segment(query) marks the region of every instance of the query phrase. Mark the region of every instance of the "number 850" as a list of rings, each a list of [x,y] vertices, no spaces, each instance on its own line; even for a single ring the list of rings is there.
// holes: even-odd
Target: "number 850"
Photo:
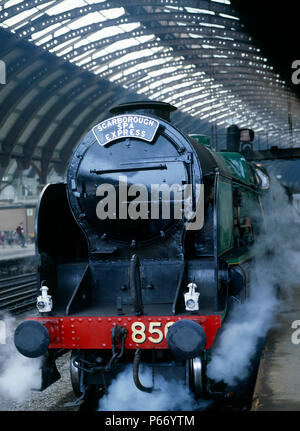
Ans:
[[[162,327],[162,322],[150,322],[149,326],[148,331],[151,335],[156,335],[156,339],[151,336],[148,336],[148,340],[153,343],[157,344],[162,342],[165,336],[166,339],[168,330],[171,325],[176,322],[169,322],[165,324],[164,330],[158,329]],[[131,327],[132,333],[132,339],[134,343],[140,344],[145,342],[147,337],[146,336],[146,325],[142,322],[134,322]]]

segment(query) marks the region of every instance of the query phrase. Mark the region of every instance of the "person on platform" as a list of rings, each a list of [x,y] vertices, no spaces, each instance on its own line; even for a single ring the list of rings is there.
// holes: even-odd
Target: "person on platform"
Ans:
[[[26,247],[25,244],[25,240],[23,224],[22,221],[16,229],[16,232],[18,236],[20,243],[21,247]]]
[[[4,231],[2,231],[0,237],[0,241],[3,249],[4,247],[5,249],[5,235]]]
[[[14,241],[14,237],[16,234],[14,231],[10,230],[7,237],[7,242],[8,244],[12,249]]]

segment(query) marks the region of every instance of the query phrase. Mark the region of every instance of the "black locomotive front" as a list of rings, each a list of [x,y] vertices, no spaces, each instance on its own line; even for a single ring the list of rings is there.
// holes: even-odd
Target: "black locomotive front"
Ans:
[[[90,385],[102,385],[104,377],[106,381],[126,363],[133,362],[135,383],[143,390],[138,378],[138,365],[143,351],[143,360],[156,364],[171,363],[196,392],[203,393],[202,365],[205,361],[205,352],[212,344],[221,322],[227,296],[227,280],[218,269],[216,250],[216,218],[212,215],[204,220],[204,213],[209,214],[212,202],[217,161],[206,147],[186,136],[170,124],[169,115],[174,108],[166,103],[144,102],[121,105],[111,111],[113,115],[94,127],[80,142],[70,160],[66,183],[47,185],[41,196],[36,217],[36,238],[39,278],[39,284],[44,284],[44,292],[40,298],[38,306],[41,316],[24,323],[17,329],[15,339],[18,349],[24,354],[32,357],[44,354],[48,372],[43,388],[58,378],[55,362],[56,357],[67,350],[72,350],[71,371],[75,392],[82,395]],[[33,320],[37,323],[29,329],[35,333],[30,347],[24,336]]]

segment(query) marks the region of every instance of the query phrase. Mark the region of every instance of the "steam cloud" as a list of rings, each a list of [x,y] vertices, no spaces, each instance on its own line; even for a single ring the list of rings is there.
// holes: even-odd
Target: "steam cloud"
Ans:
[[[112,411],[159,411],[204,409],[208,403],[204,401],[200,404],[196,402],[193,396],[184,384],[174,380],[167,381],[162,375],[155,375],[155,389],[161,389],[150,393],[142,392],[137,389],[133,381],[132,372],[132,365],[128,365],[123,372],[121,372],[109,387],[109,393],[102,398],[99,403],[99,410]],[[152,386],[152,370],[146,366],[140,368],[140,378],[142,383],[146,386]]]
[[[251,271],[250,294],[247,302],[235,304],[229,319],[224,326],[217,343],[212,352],[212,358],[207,368],[207,376],[217,382],[224,382],[229,385],[235,385],[244,380],[249,374],[251,370],[251,360],[255,355],[260,340],[265,337],[269,329],[276,324],[276,315],[280,303],[278,292],[280,286],[280,294],[286,297],[291,294],[293,285],[299,282],[300,274],[300,244],[299,225],[295,224],[295,219],[300,220],[293,207],[289,202],[285,192],[276,179],[272,179],[272,192],[268,193],[264,202],[265,222],[265,232],[260,235],[256,242],[254,251],[259,255]],[[143,393],[134,386],[132,375],[132,367],[128,366],[110,385],[108,394],[100,400],[99,409],[112,411],[117,410],[192,410],[207,407],[207,402],[203,400],[199,406],[185,386],[175,381],[167,381],[161,376],[156,377],[155,386],[162,391],[150,393]],[[145,386],[152,386],[151,370],[145,369],[141,375],[141,380]]]
[[[0,345],[0,407],[1,405],[1,399],[6,400],[23,401],[30,397],[32,387],[33,388],[39,388],[41,383],[40,360],[39,358],[35,359],[26,358],[17,351],[13,339],[15,318],[7,314],[0,317],[5,322],[6,336],[6,343]]]
[[[300,281],[300,236],[295,223],[295,213],[282,187],[273,179],[273,193],[264,205],[266,218],[266,232],[261,235],[255,246],[256,250],[260,252],[262,257],[258,258],[251,275],[250,297],[247,302],[235,305],[229,321],[225,324],[217,344],[213,350],[212,359],[208,365],[207,372],[208,377],[216,381],[223,381],[232,386],[247,377],[251,368],[251,359],[255,354],[259,339],[265,336],[267,332],[275,322],[275,318],[279,303],[276,293],[276,287],[280,284],[280,289],[288,296],[291,292],[291,287]],[[208,404],[204,401],[200,404],[196,402],[193,396],[184,385],[174,380],[168,381],[158,374],[155,380],[155,387],[162,390],[151,393],[145,393],[140,391],[135,387],[132,376],[132,365],[128,365],[124,371],[119,374],[109,387],[109,393],[100,400],[99,409],[111,411],[150,410],[155,411],[204,409]],[[14,317],[0,315],[0,319],[6,323],[6,345],[0,345],[0,398],[22,401],[30,397],[30,389],[40,386],[40,359],[29,359],[18,353],[13,343],[14,323]],[[140,378],[145,386],[152,386],[151,369],[141,367]]]
[[[280,289],[280,295],[287,297],[291,294],[293,285],[300,281],[300,242],[299,227],[295,223],[295,211],[283,189],[276,180],[272,179],[272,191],[264,203],[266,226],[265,233],[261,234],[255,246],[255,251],[261,255],[257,259],[251,272],[250,297],[247,302],[236,304],[228,322],[224,326],[217,343],[212,352],[212,358],[207,368],[207,376],[217,382],[222,381],[230,385],[234,385],[246,378],[249,374],[251,369],[251,360],[254,356],[260,339],[266,335],[271,326],[276,323],[276,314],[280,302],[277,295],[278,285]]]

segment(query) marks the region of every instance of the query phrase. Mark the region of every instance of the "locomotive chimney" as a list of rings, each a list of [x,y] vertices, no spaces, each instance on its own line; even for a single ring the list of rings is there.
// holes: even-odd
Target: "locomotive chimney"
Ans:
[[[120,114],[136,113],[137,114],[154,115],[170,122],[170,113],[178,109],[170,104],[164,102],[144,101],[138,101],[136,102],[130,102],[119,105],[110,109],[110,113],[119,115]]]

